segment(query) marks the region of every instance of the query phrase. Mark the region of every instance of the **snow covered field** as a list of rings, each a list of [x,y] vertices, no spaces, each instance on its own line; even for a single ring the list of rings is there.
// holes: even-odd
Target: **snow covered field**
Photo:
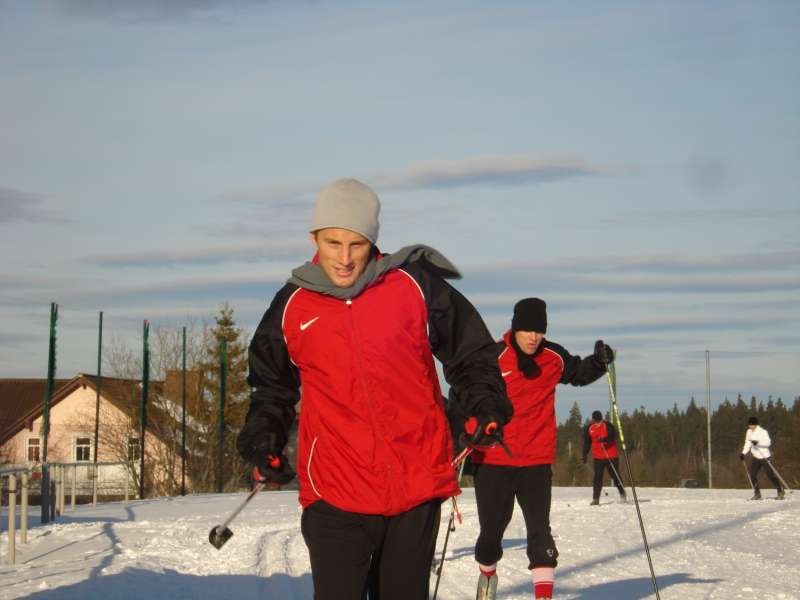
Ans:
[[[219,552],[206,541],[210,527],[224,520],[245,494],[208,495],[81,507],[64,515],[57,524],[33,527],[26,545],[17,545],[17,566],[6,565],[7,525],[4,513],[0,538],[0,598],[100,600],[185,599],[311,599],[312,587],[307,554],[300,530],[296,492],[261,492],[231,526],[235,535]],[[638,491],[662,599],[800,599],[800,569],[796,568],[800,546],[800,500],[793,494],[783,501],[748,502],[749,490],[702,490],[647,488]],[[634,506],[607,502],[617,495],[612,490],[599,508],[589,506],[591,492],[588,488],[555,488],[552,516],[553,529],[561,556],[556,575],[556,597],[560,599],[629,600],[655,598]],[[471,552],[478,528],[473,490],[466,490],[458,502],[465,520],[451,535],[438,598],[449,600],[474,598],[477,571]],[[499,566],[498,598],[531,600],[523,521],[518,509],[506,534],[504,557]],[[437,554],[439,560],[450,504],[444,504]],[[774,489],[764,495],[774,497]]]

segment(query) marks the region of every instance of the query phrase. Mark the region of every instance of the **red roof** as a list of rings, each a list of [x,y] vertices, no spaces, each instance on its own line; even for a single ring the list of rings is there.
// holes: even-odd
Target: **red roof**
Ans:
[[[0,446],[42,415],[44,408],[44,398],[47,379],[0,379]],[[140,381],[107,377],[101,377],[101,392],[104,397],[126,412],[134,405],[141,393]],[[55,380],[51,403],[51,407],[70,394],[80,386],[90,386],[96,390],[97,376],[79,374],[70,380],[62,379]],[[151,381],[152,392],[158,394],[162,385],[161,381]]]
[[[17,432],[12,430],[17,422],[24,421],[24,417],[38,406],[40,415],[43,408],[47,379],[0,379],[0,445]],[[56,390],[70,381],[65,379],[56,379],[54,383],[54,395]]]

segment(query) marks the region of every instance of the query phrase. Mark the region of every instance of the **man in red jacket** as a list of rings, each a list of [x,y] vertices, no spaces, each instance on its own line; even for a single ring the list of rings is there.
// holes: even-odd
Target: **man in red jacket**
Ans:
[[[237,442],[240,454],[255,465],[256,479],[285,482],[294,475],[283,453],[296,405],[302,396],[296,466],[302,515],[300,528],[309,551],[316,600],[360,600],[367,589],[372,600],[427,600],[430,571],[440,519],[441,501],[460,492],[451,463],[452,444],[434,360],[440,360],[448,383],[462,391],[462,408],[479,421],[482,432],[503,426],[511,416],[490,334],[475,308],[444,279],[461,277],[455,267],[432,247],[410,246],[388,255],[377,250],[379,200],[373,189],[354,179],[340,179],[325,187],[317,200],[309,232],[316,251],[313,260],[294,270],[286,285],[278,291],[255,332],[249,351],[250,408]]]
[[[598,339],[593,354],[585,358],[571,355],[561,346],[546,339],[547,319],[545,302],[538,298],[525,298],[515,305],[511,329],[497,345],[498,361],[509,399],[513,407],[514,417],[504,428],[504,442],[510,451],[510,455],[500,446],[472,452],[475,489],[480,526],[480,531],[475,548],[475,556],[479,566],[478,599],[491,598],[497,583],[496,566],[503,554],[502,539],[513,512],[515,498],[522,510],[527,530],[527,548],[535,598],[551,598],[558,552],[551,533],[549,517],[551,501],[552,465],[556,456],[556,440],[555,389],[557,384],[587,385],[602,376],[613,354],[611,348]]]
[[[616,442],[616,431],[612,424],[604,420],[601,411],[594,411],[592,415],[592,422],[587,425],[584,431],[583,461],[586,465],[589,449],[591,448],[594,466],[593,491],[593,499],[590,505],[598,505],[603,485],[604,472],[607,470],[619,493],[621,502],[626,502],[626,493],[619,477],[619,455]]]

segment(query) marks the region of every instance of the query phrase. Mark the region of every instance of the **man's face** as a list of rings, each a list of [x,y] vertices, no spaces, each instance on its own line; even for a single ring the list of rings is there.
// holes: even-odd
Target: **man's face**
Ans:
[[[370,256],[371,244],[366,238],[359,234],[346,229],[336,228],[326,228],[310,234],[312,240],[318,251],[318,263],[336,287],[350,287],[364,271]]]
[[[754,431],[756,429],[757,425],[755,424],[749,424],[748,427],[751,431]]]
[[[519,330],[514,332],[515,340],[524,353],[528,355],[533,355],[536,351],[544,338],[544,334],[536,332]]]

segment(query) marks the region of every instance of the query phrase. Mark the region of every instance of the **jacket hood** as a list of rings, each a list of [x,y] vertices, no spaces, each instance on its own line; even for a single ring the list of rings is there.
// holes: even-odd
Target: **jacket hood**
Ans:
[[[319,264],[310,260],[294,270],[287,282],[309,290],[341,299],[353,298],[378,281],[388,271],[413,263],[420,263],[428,270],[445,279],[460,279],[461,275],[455,266],[445,257],[432,247],[419,244],[404,247],[393,253],[382,255],[375,249],[363,272],[352,286],[346,288],[335,286]]]

